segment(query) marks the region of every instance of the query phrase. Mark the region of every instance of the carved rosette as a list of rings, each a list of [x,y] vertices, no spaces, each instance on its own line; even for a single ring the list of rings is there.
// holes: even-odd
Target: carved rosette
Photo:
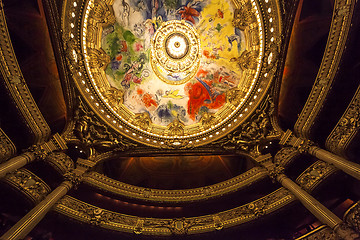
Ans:
[[[8,184],[14,188],[18,190],[34,203],[39,203],[51,190],[49,186],[40,178],[30,171],[26,169],[20,169],[13,172],[7,174],[3,180],[4,181]]]

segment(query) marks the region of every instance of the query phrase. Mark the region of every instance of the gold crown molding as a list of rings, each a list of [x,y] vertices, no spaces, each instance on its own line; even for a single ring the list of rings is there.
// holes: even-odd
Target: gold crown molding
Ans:
[[[359,202],[357,202],[347,210],[343,217],[344,221],[345,222],[349,225],[355,230],[359,232],[360,232],[360,206]]]
[[[0,163],[5,161],[16,154],[16,147],[14,144],[2,129],[0,127]]]
[[[346,157],[346,150],[358,132],[360,128],[360,88],[359,86],[355,94],[343,115],[339,120],[337,124],[328,137],[326,141],[326,148],[332,152],[338,155]]]
[[[64,153],[62,152],[52,152],[46,157],[45,161],[50,165],[58,172],[62,175],[74,169],[74,163],[72,159]]]
[[[2,77],[5,84],[4,85],[9,92],[10,96],[14,101],[21,114],[21,115],[33,136],[32,141],[36,143],[46,141],[49,136],[50,136],[51,132],[50,128],[46,122],[39,109],[29,90],[17,61],[16,56],[11,43],[11,39],[8,30],[2,2],[1,0],[0,3],[0,69]]]
[[[168,219],[139,217],[114,212],[99,208],[95,206],[88,204],[70,196],[66,196],[59,201],[53,208],[56,212],[77,220],[103,228],[115,231],[155,236],[164,236],[188,234],[195,234],[214,231],[236,226],[252,221],[260,217],[271,213],[294,201],[296,198],[283,188],[279,189],[268,195],[252,202],[227,211],[220,212],[215,214],[196,217]]]
[[[50,187],[40,178],[30,171],[23,168],[7,174],[1,181],[9,185],[14,188],[22,194],[28,199],[35,204],[39,203],[39,202],[45,198],[47,194],[51,192]]]
[[[219,197],[245,188],[254,183],[266,178],[267,174],[263,168],[255,167],[234,178],[216,184],[198,188],[179,190],[164,190],[144,188],[120,182],[96,172],[90,172],[84,176],[83,183],[91,186],[119,196],[147,201],[167,203],[171,203],[190,202],[206,200],[207,199]]]
[[[308,192],[312,192],[318,185],[320,185],[327,177],[340,170],[338,169],[332,165],[322,161],[317,161],[305,170],[296,180],[296,181],[302,188]]]
[[[151,129],[151,122],[147,121],[141,128],[136,127],[134,124],[139,122],[138,116],[133,116],[125,111],[125,119],[131,124],[125,124],[111,109],[120,110],[107,102],[102,98],[112,94],[107,82],[103,81],[94,84],[89,76],[96,75],[96,79],[101,79],[104,74],[100,67],[108,64],[108,59],[101,57],[103,55],[96,55],[95,62],[88,59],[94,51],[100,40],[99,29],[115,20],[110,15],[106,15],[107,10],[111,4],[111,0],[102,4],[89,4],[84,0],[79,1],[66,1],[64,5],[62,20],[63,38],[65,45],[68,61],[68,65],[75,83],[81,94],[84,97],[86,104],[90,106],[92,111],[112,128],[121,134],[131,139],[149,146],[166,149],[184,149],[204,145],[216,140],[227,134],[246,120],[249,115],[254,112],[256,108],[265,97],[273,79],[279,54],[278,53],[281,42],[281,38],[282,26],[279,7],[279,2],[274,0],[270,1],[266,0],[252,1],[256,5],[261,13],[260,21],[262,25],[257,28],[255,24],[250,24],[249,29],[250,36],[255,36],[252,32],[263,31],[263,39],[259,39],[255,38],[249,42],[262,44],[264,49],[252,49],[263,51],[263,56],[261,60],[265,63],[258,73],[259,77],[259,81],[254,85],[252,93],[247,94],[247,99],[238,117],[231,117],[220,126],[215,126],[204,134],[196,135],[189,135],[192,130],[186,126],[182,129],[176,128],[176,134],[167,134],[172,132],[166,129],[164,131],[164,137],[156,134],[147,134],[147,130]],[[247,1],[234,1],[238,9]],[[252,72],[252,66],[244,64],[242,62],[238,63]],[[121,93],[117,93],[115,99],[123,98]],[[244,57],[251,58],[253,53],[249,53]],[[206,126],[212,126],[208,121],[204,121]],[[87,29],[83,30],[83,24],[87,25]],[[184,137],[176,135],[184,133]],[[147,119],[142,119],[141,124]]]
[[[295,133],[302,138],[310,139],[311,129],[316,119],[320,112],[333,83],[345,46],[346,41],[350,27],[355,4],[356,0],[336,0],[334,6],[333,16],[327,43],[322,61],[314,85],[303,109],[294,127]]]
[[[339,239],[335,233],[331,228],[326,225],[322,225],[320,226],[306,234],[298,238],[295,239],[298,240],[313,240],[328,239],[332,239],[334,240]]]

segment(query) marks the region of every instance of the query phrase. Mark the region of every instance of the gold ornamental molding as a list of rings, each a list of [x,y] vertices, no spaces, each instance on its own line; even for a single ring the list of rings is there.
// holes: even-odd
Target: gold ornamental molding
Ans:
[[[354,138],[358,132],[360,128],[360,86],[357,90],[346,110],[340,119],[337,124],[328,137],[326,141],[326,148],[332,152],[338,155],[345,157],[346,155],[346,150],[351,142]]]
[[[332,174],[340,170],[330,164],[327,163],[322,161],[317,161],[305,170],[296,180],[297,183],[305,190],[309,192],[311,192],[328,177]]]
[[[283,188],[279,189],[264,197],[247,204],[238,207],[233,209],[221,212],[215,214],[188,218],[180,218],[168,219],[140,217],[123,214],[114,212],[96,207],[69,196],[62,198],[53,209],[57,212],[79,221],[94,225],[99,227],[116,231],[138,234],[157,236],[164,236],[188,234],[196,234],[214,231],[235,226],[249,222],[265,215],[269,214],[294,201],[296,198]]]
[[[208,144],[225,136],[245,122],[265,100],[274,77],[277,66],[282,38],[282,23],[279,0],[231,0],[231,14],[227,13],[232,20],[225,24],[215,24],[211,22],[226,18],[220,8],[208,22],[214,25],[210,32],[215,34],[226,26],[240,31],[244,39],[241,48],[240,35],[223,35],[221,39],[228,39],[223,49],[212,47],[213,53],[208,52],[205,45],[200,49],[194,46],[205,36],[180,32],[183,25],[195,25],[194,18],[181,15],[182,20],[174,22],[164,20],[160,17],[154,17],[138,24],[129,25],[129,14],[142,14],[138,8],[132,11],[131,6],[127,1],[109,0],[104,1],[94,0],[66,0],[63,6],[62,25],[64,47],[66,52],[67,64],[77,88],[84,99],[84,103],[90,107],[91,111],[113,130],[127,138],[151,147],[166,149],[187,149]],[[226,63],[236,67],[229,72],[242,71],[239,77],[233,78],[221,69],[220,73],[225,75],[219,77],[219,84],[213,88],[206,83],[210,75],[197,70],[198,56],[201,50],[203,61],[210,66],[214,60],[223,61],[216,51],[233,52],[235,48],[240,49],[237,57],[233,57]],[[210,97],[203,100],[204,104],[202,111],[185,103],[187,97],[193,101],[191,93],[193,85],[200,87],[204,86]],[[179,27],[175,35],[168,32],[163,36],[159,34],[159,47],[145,34],[160,29],[167,24],[171,27]],[[151,92],[156,81],[151,73],[156,68],[154,75],[161,75],[161,86],[168,83],[164,78],[172,82],[155,93]],[[120,45],[114,49],[108,45],[114,41],[106,37],[121,31],[120,37],[115,42]],[[172,119],[163,121],[160,113],[165,108],[171,108]],[[132,105],[133,94],[137,94],[144,105]],[[147,52],[139,53],[152,44],[157,47],[151,55]],[[224,105],[218,108],[216,98],[221,95]],[[153,60],[152,67],[146,68],[148,59]],[[139,89],[142,82],[146,82],[146,89]],[[184,86],[189,83],[190,93]],[[185,113],[187,108],[188,113],[185,118],[181,114]],[[192,116],[192,111],[198,111],[196,116]],[[191,65],[190,59],[194,59],[195,65]],[[183,86],[180,90],[175,90],[176,86]],[[177,70],[185,68],[186,73]],[[199,27],[207,24],[200,22]],[[163,104],[170,99],[169,104]],[[195,77],[190,80],[188,76]],[[184,108],[179,111],[179,106]],[[227,81],[224,85],[221,81]],[[210,108],[208,113],[206,108]]]
[[[328,39],[323,58],[320,68],[311,92],[303,109],[294,127],[296,134],[302,138],[309,139],[311,133],[311,129],[322,108],[331,87],[341,59],[344,51],[346,41],[350,27],[355,4],[356,0],[336,0],[334,6],[333,16]]]
[[[1,181],[3,181],[7,184],[14,188],[22,194],[28,199],[35,204],[39,203],[39,202],[45,198],[47,194],[51,192],[50,187],[40,178],[30,171],[26,169],[22,168],[22,169],[17,170],[6,175]]]
[[[267,173],[263,168],[255,167],[240,175],[220,183],[199,188],[179,190],[164,190],[144,188],[120,182],[96,172],[91,172],[85,175],[82,182],[91,186],[119,196],[147,201],[167,203],[172,203],[189,202],[206,200],[206,199],[219,197],[232,192],[241,190],[254,183],[266,178]]]
[[[8,30],[2,1],[0,1],[0,41],[0,71],[7,90],[8,90],[11,97],[14,101],[26,123],[33,135],[33,142],[37,143],[42,142],[47,140],[51,133],[50,128],[46,122],[39,109],[29,90],[17,61],[16,56],[11,43],[11,39]]]
[[[8,159],[16,154],[16,147],[14,144],[1,128],[0,129],[0,162],[6,161]]]

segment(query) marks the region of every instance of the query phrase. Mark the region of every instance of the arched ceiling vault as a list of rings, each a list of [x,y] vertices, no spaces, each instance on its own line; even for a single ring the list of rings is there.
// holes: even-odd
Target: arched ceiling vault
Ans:
[[[151,0],[131,1],[125,0],[3,1],[1,11],[1,56],[4,60],[1,66],[1,90],[6,95],[1,102],[11,101],[11,105],[1,108],[1,133],[4,152],[0,159],[4,162],[32,143],[43,143],[40,155],[34,146],[27,150],[34,159],[40,159],[6,175],[0,186],[7,194],[0,204],[1,217],[16,223],[19,213],[12,211],[18,202],[10,199],[23,199],[29,209],[36,205],[64,179],[79,184],[53,206],[52,213],[28,236],[35,236],[43,231],[53,234],[55,239],[75,239],[80,229],[87,238],[149,239],[178,236],[193,239],[237,239],[239,234],[247,234],[250,239],[290,239],[306,234],[321,224],[298,201],[294,194],[275,180],[280,171],[340,217],[350,205],[360,199],[357,182],[332,165],[304,153],[302,141],[299,149],[289,146],[280,146],[278,142],[292,130],[298,136],[315,142],[326,149],[355,161],[358,133],[358,79],[359,54],[351,54],[358,39],[359,16],[353,15],[360,6],[353,1],[321,1],[235,0],[173,1]],[[15,122],[27,131],[23,135],[14,129]],[[277,168],[266,170],[266,158]],[[7,109],[20,109],[15,114],[5,114]],[[57,224],[68,227],[66,231],[60,231]],[[68,219],[77,224],[70,226],[65,223]],[[49,140],[50,132],[60,132]],[[336,103],[341,96],[345,101]]]

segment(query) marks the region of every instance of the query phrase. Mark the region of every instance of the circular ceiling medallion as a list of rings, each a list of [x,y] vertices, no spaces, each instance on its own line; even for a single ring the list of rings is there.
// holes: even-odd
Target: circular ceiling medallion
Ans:
[[[120,134],[147,145],[164,148],[185,148],[203,145],[215,141],[233,131],[250,116],[264,98],[273,78],[278,54],[278,43],[281,38],[280,28],[281,24],[276,5],[272,1],[254,0],[207,0],[185,1],[145,0],[140,1],[120,0],[80,0],[75,4],[66,5],[71,15],[65,17],[63,26],[68,55],[70,67],[79,90],[96,115]],[[76,16],[82,16],[81,20],[75,22]],[[261,122],[253,122],[260,126]]]
[[[200,39],[196,31],[191,24],[184,21],[172,20],[163,23],[161,26],[156,32],[151,43],[151,58],[150,60],[153,71],[165,83],[177,85],[183,84],[193,78],[199,69],[200,63]]]

